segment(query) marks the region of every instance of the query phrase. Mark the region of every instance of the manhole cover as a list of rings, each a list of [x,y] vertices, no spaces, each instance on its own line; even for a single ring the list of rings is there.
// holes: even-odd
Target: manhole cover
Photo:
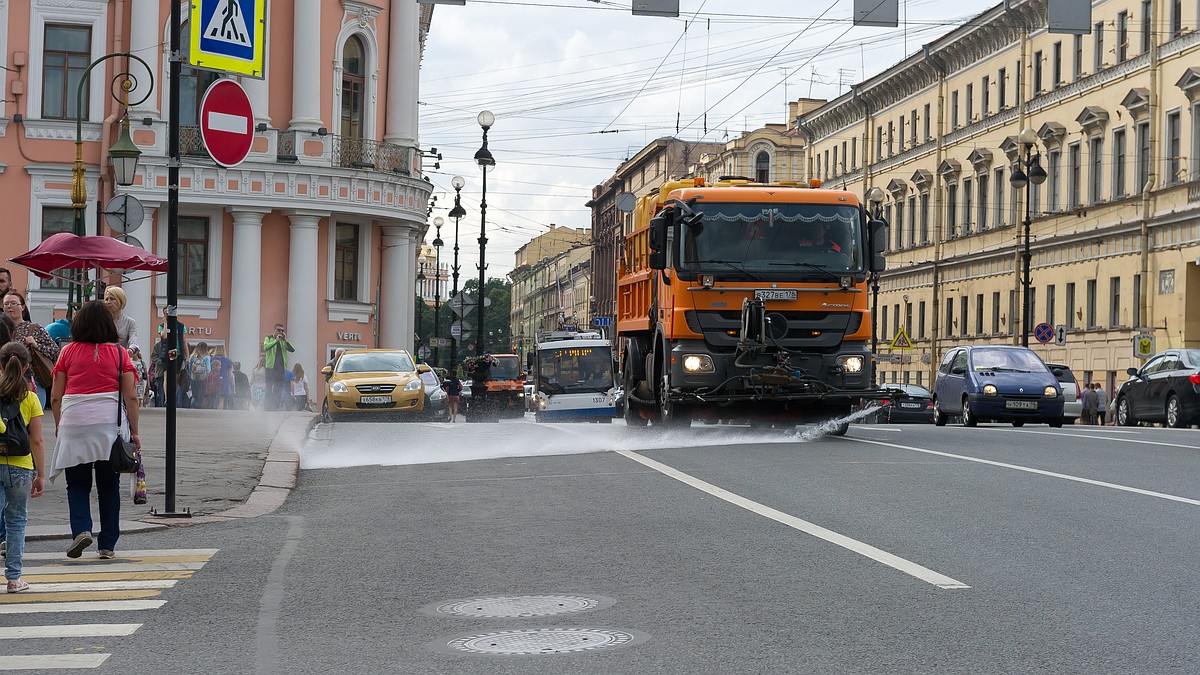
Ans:
[[[477,618],[525,618],[586,611],[606,608],[616,603],[613,599],[599,596],[549,595],[532,595],[528,596],[500,596],[455,600],[431,604],[422,609],[424,613],[436,616],[446,615]]]
[[[638,632],[604,628],[558,627],[553,628],[509,630],[469,634],[456,637],[445,643],[434,643],[429,646],[442,651],[500,655],[518,655],[551,654],[600,650],[646,642],[649,636]]]

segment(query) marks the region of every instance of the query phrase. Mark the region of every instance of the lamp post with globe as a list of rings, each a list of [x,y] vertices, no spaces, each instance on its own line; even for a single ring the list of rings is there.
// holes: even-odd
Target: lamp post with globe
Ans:
[[[1037,134],[1031,128],[1025,128],[1020,132],[1018,140],[1024,150],[1024,157],[1018,160],[1019,164],[1025,166],[1025,171],[1019,165],[1010,175],[1010,184],[1017,189],[1026,189],[1022,263],[1022,299],[1021,342],[1024,347],[1028,347],[1031,317],[1030,297],[1031,289],[1031,210],[1032,186],[1046,182],[1047,174],[1040,164],[1040,152],[1034,153],[1033,148],[1037,140]]]

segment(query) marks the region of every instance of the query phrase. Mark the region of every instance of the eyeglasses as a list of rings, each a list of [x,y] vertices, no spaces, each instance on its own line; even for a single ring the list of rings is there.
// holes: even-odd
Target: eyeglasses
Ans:
[[[6,307],[11,306],[21,306],[21,302],[19,301],[6,301],[2,303]]]

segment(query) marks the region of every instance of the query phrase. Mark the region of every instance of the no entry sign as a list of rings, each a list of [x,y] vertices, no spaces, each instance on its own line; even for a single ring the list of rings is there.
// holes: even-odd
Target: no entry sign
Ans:
[[[237,166],[246,158],[253,140],[253,111],[248,97],[239,83],[228,79],[221,79],[214,82],[205,93],[201,103],[200,124],[202,138],[209,153],[217,163],[227,167]]]

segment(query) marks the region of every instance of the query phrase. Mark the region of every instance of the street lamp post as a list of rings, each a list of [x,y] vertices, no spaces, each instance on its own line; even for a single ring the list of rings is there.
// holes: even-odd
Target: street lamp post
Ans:
[[[478,306],[477,315],[478,327],[476,331],[476,356],[482,356],[484,352],[484,314],[486,293],[485,278],[486,267],[485,256],[487,239],[486,234],[486,207],[487,173],[495,164],[495,160],[488,149],[487,140],[488,131],[495,121],[494,114],[486,110],[479,113],[477,120],[483,131],[483,145],[475,154],[474,159],[481,169],[483,176],[481,205],[481,228],[478,242],[480,247],[479,268]]]
[[[435,232],[435,238],[432,243],[435,249],[434,294],[434,336],[433,361],[434,365],[438,365],[440,361],[440,295],[441,274],[440,261],[440,250],[444,243],[440,236],[440,230],[445,220],[440,216],[434,218]]]
[[[153,72],[144,60],[128,52],[105,54],[88,65],[78,83],[75,113],[76,129],[76,151],[72,174],[73,233],[80,236],[85,235],[84,215],[87,199],[83,153],[82,124],[83,104],[83,93],[93,68],[109,59],[121,57],[135,60],[144,66],[151,81],[144,97],[132,103],[117,97],[116,93],[110,92],[114,99],[127,107],[138,105],[148,99],[153,87]],[[133,185],[138,159],[141,153],[130,137],[128,115],[122,117],[120,137],[109,150],[115,184],[125,187]],[[79,305],[83,300],[87,273],[83,270],[82,277],[76,277],[81,283],[70,286],[67,310],[69,319],[77,303],[71,301],[77,291]],[[137,78],[127,70],[115,76],[113,83],[118,84],[124,96],[137,87]]]
[[[420,265],[418,273],[416,277],[418,292],[418,302],[416,310],[416,328],[415,335],[417,347],[417,356],[421,358],[421,351],[424,341],[422,334],[422,323],[425,305],[426,305],[424,283],[427,278],[424,272],[426,265],[423,261]]]
[[[459,279],[459,223],[460,219],[466,215],[466,211],[461,205],[461,191],[465,184],[464,179],[460,176],[455,176],[451,183],[455,191],[455,204],[449,213],[450,217],[454,218],[455,223],[454,236],[454,253],[452,269],[453,285],[451,299],[457,298],[459,293],[458,283]],[[451,348],[450,373],[454,373],[457,363],[457,348],[458,338],[451,333]],[[460,315],[463,308],[460,303]]]
[[[1022,263],[1022,302],[1021,341],[1023,346],[1029,347],[1029,325],[1032,319],[1030,303],[1031,283],[1031,201],[1033,185],[1041,185],[1047,178],[1047,174],[1040,164],[1040,153],[1034,153],[1033,148],[1037,140],[1037,134],[1031,128],[1025,128],[1019,134],[1018,141],[1024,149],[1024,158],[1018,157],[1018,167],[1014,169],[1010,177],[1010,184],[1017,189],[1024,188],[1026,192],[1025,199],[1025,209]]]
[[[878,310],[879,276],[878,271],[871,271],[872,305],[871,309],[872,317],[872,338],[871,349],[873,356],[878,353]],[[882,218],[882,204],[884,197],[883,189],[877,187],[871,187],[866,194],[866,198],[871,209],[870,217],[877,220]],[[872,367],[872,387],[877,383],[877,367]]]

